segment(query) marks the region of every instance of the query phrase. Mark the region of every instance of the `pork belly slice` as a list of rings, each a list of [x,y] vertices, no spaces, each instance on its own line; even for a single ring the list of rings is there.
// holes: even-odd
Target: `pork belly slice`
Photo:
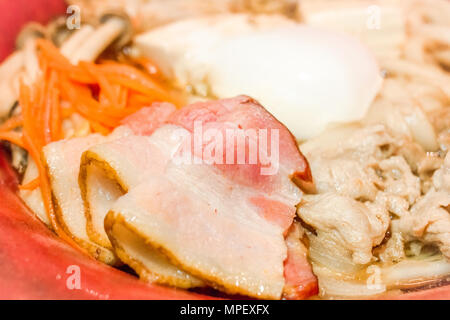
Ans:
[[[162,176],[155,176],[132,189],[115,203],[105,219],[105,228],[113,243],[122,243],[122,238],[117,228],[121,227],[145,237],[145,241],[151,249],[160,251],[173,263],[191,274],[200,278],[213,287],[231,294],[241,294],[259,298],[280,299],[284,287],[283,262],[287,256],[282,227],[265,219],[248,200],[255,191],[239,185],[228,179],[218,170],[212,166],[186,165],[170,164]]]
[[[131,129],[136,135],[149,136],[157,129],[168,121],[168,120],[175,111],[176,107],[169,103],[161,103],[155,102],[150,107],[146,107],[141,109],[122,120],[121,124]]]
[[[93,147],[82,157],[87,176],[80,175],[80,184],[84,181],[86,192],[85,198],[90,212],[93,229],[102,231],[101,223],[108,207],[112,206],[105,220],[106,233],[119,257],[134,268],[145,278],[147,271],[158,275],[158,270],[146,262],[147,257],[159,252],[176,267],[218,289],[233,294],[240,294],[261,298],[279,299],[285,287],[284,272],[284,262],[288,254],[284,237],[292,223],[296,205],[300,200],[301,192],[291,180],[296,178],[307,183],[312,183],[308,165],[288,130],[269,114],[255,101],[248,97],[243,97],[190,105],[168,116],[166,123],[172,124],[161,127],[148,139],[151,143],[139,143],[134,137],[123,143],[114,142]],[[268,145],[271,145],[270,130],[277,130],[278,146],[277,170],[273,174],[263,175],[261,169],[268,164],[259,159],[256,163],[236,164],[237,145],[226,146],[222,155],[225,159],[231,153],[234,157],[234,163],[186,163],[177,161],[187,155],[197,159],[205,160],[204,153],[209,141],[203,139],[198,150],[192,142],[187,149],[185,143],[169,148],[174,138],[187,137],[184,142],[195,139],[195,126],[200,123],[204,131],[210,128],[223,133],[228,129],[264,129],[268,131]],[[93,179],[101,184],[111,180],[124,195],[118,198],[104,196],[98,191],[106,188],[91,187]],[[244,152],[248,151],[252,142],[261,143],[260,138],[256,136],[245,139]],[[303,251],[302,264],[293,264],[311,273]],[[297,282],[298,278],[290,283],[301,291],[308,286]],[[164,277],[155,277],[160,283],[166,281]],[[147,246],[147,251],[133,250]]]
[[[70,235],[95,258],[109,264],[116,264],[118,261],[111,249],[90,240],[87,234],[86,227],[86,221],[84,211],[84,206],[78,182],[80,167],[80,160],[84,151],[97,144],[115,140],[128,135],[150,133],[154,130],[154,126],[158,126],[160,121],[164,122],[169,114],[176,108],[171,105],[166,103],[161,104],[155,104],[150,107],[142,109],[134,115],[123,120],[123,125],[115,129],[113,133],[106,137],[98,134],[93,134],[86,137],[63,140],[52,143],[45,147],[43,151],[52,188],[55,210],[58,221],[64,229]],[[107,193],[111,191],[105,189],[104,192]]]
[[[226,130],[243,130],[254,129],[258,134],[267,131],[267,146],[261,145],[261,138],[257,137],[258,152],[263,152],[265,156],[270,158],[270,149],[273,142],[277,142],[278,159],[276,164],[266,163],[259,156],[256,164],[238,164],[238,143],[235,139],[234,148],[227,145],[223,153],[223,164],[216,165],[226,175],[237,183],[260,189],[267,193],[272,193],[280,190],[284,197],[293,195],[291,199],[295,205],[298,198],[296,189],[284,190],[283,187],[292,185],[288,181],[292,180],[303,188],[310,190],[314,188],[311,172],[306,158],[301,154],[294,137],[290,131],[253,98],[243,95],[232,98],[213,101],[195,103],[178,110],[168,118],[168,122],[181,126],[194,133],[196,123],[202,123],[204,132],[211,128],[221,132],[222,136],[226,138]],[[251,140],[256,140],[250,136],[246,142],[245,149],[248,158],[248,152],[251,147]],[[227,164],[227,158],[228,154],[233,154],[234,164]],[[271,171],[271,164],[280,167],[278,171]],[[204,158],[204,147],[202,153],[194,156]],[[276,133],[276,141],[272,141],[272,133]],[[265,174],[261,174],[261,168],[267,169]],[[203,143],[211,143],[206,138]]]
[[[238,96],[233,98],[204,102],[195,103],[176,111],[169,117],[167,122],[183,127],[191,133],[191,152],[194,158],[202,159],[204,165],[211,161],[213,166],[221,171],[223,175],[235,183],[258,191],[262,196],[254,195],[250,200],[268,220],[280,224],[286,232],[292,222],[295,215],[295,206],[300,202],[301,192],[296,184],[307,190],[314,190],[314,185],[308,163],[300,151],[294,138],[287,128],[276,119],[255,100],[247,96]],[[196,142],[199,124],[203,133],[202,146],[197,149]],[[223,141],[222,148],[217,148],[216,139]],[[254,149],[258,153],[256,159],[251,160]],[[208,132],[215,132],[214,136],[208,138]],[[238,160],[241,154],[243,161]]]
[[[53,201],[56,216],[63,229],[79,244],[86,249],[95,258],[108,264],[116,264],[118,261],[114,253],[106,248],[98,245],[90,240],[86,231],[86,220],[84,214],[84,206],[80,190],[78,184],[78,179],[80,167],[80,161],[82,153],[93,145],[128,134],[131,131],[123,126],[108,137],[97,134],[93,134],[85,137],[63,140],[49,144],[43,150],[49,177],[52,189]]]
[[[133,135],[92,146],[83,153],[80,166],[79,183],[85,206],[85,214],[87,221],[87,232],[91,240],[104,247],[111,248],[111,244],[104,230],[104,219],[114,202],[120,197],[142,181],[154,175],[158,175],[164,172],[166,164],[172,159],[172,155],[180,148],[181,141],[172,137],[174,126],[168,125],[158,129],[152,136],[141,136]]]
[[[313,274],[312,269],[307,257],[308,250],[301,240],[305,236],[304,231],[298,222],[294,222],[290,228],[286,239],[286,243],[288,251],[288,256],[284,263],[284,269],[285,285],[283,293],[283,299],[296,300],[305,299],[318,293],[318,285],[316,276]]]
[[[85,210],[87,233],[91,241],[105,248],[114,249],[105,231],[104,220],[106,215],[116,200],[141,182],[163,173],[174,152],[178,149],[181,143],[180,139],[174,139],[172,133],[176,128],[170,124],[157,130],[150,136],[139,136],[133,135],[93,146],[83,154],[80,167],[79,182],[81,193],[85,206]],[[202,281],[177,268],[163,255],[151,247],[146,245],[145,237],[134,231],[119,227],[114,229],[120,241],[113,241],[115,251],[119,258],[134,269],[143,280],[184,288],[198,287],[205,285]]]

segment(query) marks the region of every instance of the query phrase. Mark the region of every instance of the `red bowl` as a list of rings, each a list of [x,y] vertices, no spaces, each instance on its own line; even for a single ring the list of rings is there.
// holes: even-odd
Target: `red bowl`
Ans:
[[[207,299],[211,297],[184,291],[145,284],[128,274],[100,263],[72,248],[57,237],[36,219],[16,195],[17,181],[0,146],[0,299]],[[15,39],[22,26],[30,21],[45,23],[54,17],[65,13],[66,4],[61,0],[0,0],[0,62],[14,50]],[[383,299],[450,299],[450,286],[398,295],[389,294],[379,297]],[[76,276],[79,276],[80,287],[77,286]]]
[[[0,0],[0,30],[1,34],[0,41],[0,62],[14,49],[15,39],[22,26],[30,21],[36,21],[42,23],[46,22],[57,15],[64,14],[66,7],[66,3],[62,0]]]

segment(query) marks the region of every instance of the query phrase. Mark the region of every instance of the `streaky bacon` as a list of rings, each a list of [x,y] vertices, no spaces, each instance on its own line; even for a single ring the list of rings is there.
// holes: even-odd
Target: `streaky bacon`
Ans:
[[[318,294],[318,284],[316,276],[312,273],[312,268],[307,258],[308,251],[304,244],[300,240],[302,236],[302,233],[298,222],[294,222],[290,228],[287,235],[286,242],[288,250],[288,256],[284,263],[284,276],[286,281],[283,294],[283,298],[291,300],[305,299],[311,296]]]
[[[244,95],[236,98],[196,103],[176,111],[169,115],[159,130],[169,123],[189,131],[189,150],[181,150],[205,161],[199,164],[169,164],[160,174],[146,175],[148,182],[143,182],[118,200],[106,218],[108,236],[120,245],[120,235],[114,232],[115,227],[121,226],[135,231],[145,238],[149,245],[167,253],[174,262],[183,269],[230,293],[239,293],[257,297],[275,298],[280,297],[284,285],[283,262],[288,256],[284,237],[292,223],[295,212],[295,205],[300,201],[301,193],[291,179],[300,176],[310,177],[308,164],[300,152],[295,140],[288,130],[254,100]],[[304,298],[314,293],[315,278],[306,258],[306,250],[297,255],[290,253],[286,288],[295,288],[296,297]],[[206,162],[204,153],[210,141],[201,136],[199,149],[196,134],[204,134],[213,128],[223,139],[228,129],[232,132],[252,129],[256,135],[247,137],[243,145],[238,145],[236,139],[232,145],[222,145],[223,154],[212,163]],[[248,163],[252,141],[261,149],[261,139],[268,140],[263,148],[270,148],[272,143],[278,143],[278,170],[268,175],[262,174],[261,168],[266,165],[260,158],[261,154],[270,150],[258,150],[257,162]],[[237,252],[231,244],[227,247],[227,239],[239,238],[242,246]],[[261,258],[261,245],[269,238],[272,249]],[[239,147],[244,147],[246,164],[238,163],[237,156]],[[145,128],[145,116],[131,118],[131,120]],[[203,255],[197,250],[205,240],[209,242],[208,249]],[[266,130],[266,136],[258,136],[258,130]],[[228,257],[239,257],[239,262],[231,262]],[[277,130],[277,135],[272,138],[270,130]],[[232,154],[232,163],[225,163],[230,154]],[[266,273],[266,277],[259,275],[261,267]],[[138,154],[145,155],[145,150],[134,151]],[[182,225],[191,225],[190,229],[184,230]],[[147,162],[156,161],[149,155]],[[221,139],[219,143],[228,142]],[[201,124],[200,132],[196,131]],[[180,207],[178,201],[184,203]],[[158,230],[166,230],[163,234]]]
[[[245,129],[267,130],[267,147],[269,148],[271,144],[271,130],[277,130],[279,134],[279,156],[280,164],[291,177],[298,177],[306,182],[312,182],[312,177],[308,163],[306,159],[301,153],[293,136],[290,131],[253,98],[246,96],[236,96],[238,97],[213,101],[195,103],[176,111],[167,122],[182,126],[193,133],[196,121],[202,123],[204,132],[210,128],[215,128],[222,132],[224,138],[226,129]],[[271,192],[274,188],[273,181],[271,176],[265,176],[260,174],[260,168],[264,165],[259,157],[256,165],[246,165],[236,164],[238,150],[236,150],[237,144],[235,144],[234,149],[224,149],[223,164],[219,166],[226,172],[228,176],[232,177],[242,184],[250,183],[253,188],[256,184],[267,192]],[[235,164],[226,165],[226,154],[233,151],[234,155]],[[247,140],[246,145],[246,153],[248,156],[249,143]]]

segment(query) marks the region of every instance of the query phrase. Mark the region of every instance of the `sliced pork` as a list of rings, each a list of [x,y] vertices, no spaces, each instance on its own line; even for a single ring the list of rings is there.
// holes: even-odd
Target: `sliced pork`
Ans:
[[[298,266],[296,277],[285,277],[284,266],[288,254],[285,239],[295,213],[295,206],[300,200],[301,192],[291,179],[313,185],[308,166],[289,131],[252,99],[243,96],[214,102],[198,103],[176,111],[168,117],[167,121],[149,137],[129,137],[92,147],[83,156],[80,181],[91,219],[92,229],[100,232],[90,239],[110,240],[119,257],[134,268],[145,279],[185,287],[207,284],[225,292],[263,298],[280,298],[290,282],[297,292],[295,297],[305,297],[314,293],[315,279],[307,262],[305,251],[300,250],[291,270]],[[239,136],[233,136],[235,144],[226,145],[220,150],[217,140],[211,147],[211,140],[219,136],[226,137],[227,130],[247,134],[239,150]],[[117,189],[109,194],[101,192],[93,180],[100,184],[113,182]],[[197,125],[205,132],[214,132],[208,139],[202,134],[200,144],[196,144]],[[264,142],[254,162],[250,162],[252,148]],[[175,281],[172,272],[176,267],[183,276]],[[266,136],[253,135],[248,129],[265,131]],[[103,232],[101,222],[108,211],[105,222],[107,238]],[[161,261],[174,269],[161,269]],[[264,169],[269,170],[269,174],[263,175]],[[245,152],[242,159],[239,152]]]
[[[248,196],[252,191],[234,184],[210,166],[171,165],[161,177],[155,177],[133,189],[126,195],[116,202],[106,219],[107,232],[114,238],[114,228],[118,222],[129,229],[134,229],[145,237],[146,242],[150,247],[161,250],[170,260],[181,268],[205,280],[212,286],[230,293],[266,298],[280,298],[284,286],[283,263],[286,257],[286,248],[282,228],[266,220],[248,200]]]
[[[389,226],[389,216],[383,207],[369,203],[365,204],[352,199],[348,197],[340,196],[333,193],[324,193],[326,194],[307,196],[304,202],[299,209],[299,214],[304,221],[315,229],[316,235],[311,235],[311,237],[318,237],[319,241],[323,243],[334,243],[333,247],[340,248],[344,248],[348,255],[355,264],[366,264],[370,262],[372,258],[372,248],[381,243]]]
[[[82,153],[90,147],[110,139],[114,139],[130,133],[129,129],[122,127],[115,131],[111,136],[107,137],[97,134],[93,134],[88,136],[55,142],[48,145],[43,149],[43,152],[47,166],[53,195],[55,211],[58,221],[64,229],[70,235],[93,256],[102,261],[109,264],[115,264],[117,260],[113,252],[98,245],[91,241],[88,236],[86,230],[86,220],[84,214],[84,207],[78,183],[78,179],[80,167],[80,161]]]
[[[276,119],[255,100],[247,96],[240,96],[233,98],[219,100],[213,103],[209,102],[201,102],[192,104],[179,110],[170,117],[167,122],[182,126],[194,134],[192,139],[196,139],[196,124],[202,124],[204,136],[203,141],[203,147],[198,149],[192,148],[193,155],[207,161],[210,154],[215,160],[214,164],[228,177],[237,183],[247,185],[269,193],[279,192],[286,197],[292,196],[293,204],[298,204],[298,190],[292,187],[292,180],[306,187],[312,182],[312,177],[307,160],[301,153],[292,135],[287,128]],[[231,143],[224,146],[222,154],[218,153],[219,148],[214,148],[214,152],[210,153],[208,146],[217,146],[213,138],[223,137],[228,144],[230,135],[234,134]],[[258,158],[254,159],[254,163],[250,163],[252,150],[255,145],[258,152]],[[208,132],[212,132],[214,137],[208,137]],[[269,154],[272,150],[276,154]],[[241,143],[244,148],[239,148]],[[246,160],[240,162],[240,158]],[[231,164],[227,160],[231,160]]]
[[[305,236],[305,232],[298,222],[294,222],[291,226],[288,234],[286,238],[287,250],[288,248],[287,256],[284,265],[285,286],[283,292],[283,298],[293,300],[304,299],[309,297],[318,293],[318,288],[317,279],[313,273],[311,266],[307,258],[308,250],[301,240]]]
[[[85,209],[87,234],[92,241],[103,247],[113,249],[110,239],[105,231],[104,223],[105,217],[117,199],[144,181],[150,180],[163,173],[172,156],[180,147],[180,139],[174,139],[172,133],[177,128],[169,124],[155,131],[151,136],[141,136],[133,135],[93,146],[82,155],[79,181],[81,192],[85,205]],[[203,282],[175,266],[163,255],[146,244],[146,238],[133,230],[129,230],[119,225],[114,228],[113,242],[115,251],[121,260],[131,266],[146,281],[169,285],[184,288],[203,286]],[[141,113],[148,113],[146,110]]]
[[[114,264],[118,261],[111,247],[91,240],[88,235],[86,227],[85,208],[78,182],[79,178],[81,157],[84,152],[95,145],[119,139],[130,135],[151,133],[158,124],[166,119],[166,115],[170,114],[175,108],[168,104],[155,104],[152,108],[144,109],[133,115],[123,120],[123,125],[115,129],[113,133],[108,136],[103,136],[99,134],[92,134],[87,136],[57,141],[46,146],[43,151],[52,188],[56,215],[59,222],[66,232],[95,258],[109,264]],[[34,205],[33,198],[38,196],[25,191],[21,193],[30,205]],[[113,191],[105,188],[101,190],[105,194]],[[138,116],[142,121],[136,121]],[[138,124],[146,123],[144,127]]]
[[[399,221],[395,221],[394,228],[397,232],[402,232],[408,240],[421,239],[424,243],[437,245],[440,250],[445,257],[450,261],[450,153],[447,153],[443,166],[435,172],[432,178],[433,183],[432,188],[413,205],[409,213],[402,216]]]
[[[180,142],[175,139],[170,139],[170,125],[165,128],[159,129],[153,136],[142,136],[132,135],[92,146],[85,151],[81,160],[79,183],[84,201],[86,206],[87,230],[91,239],[100,245],[110,247],[109,239],[104,231],[104,218],[116,199],[138,184],[151,174],[160,174],[171,159],[172,155],[180,146]]]

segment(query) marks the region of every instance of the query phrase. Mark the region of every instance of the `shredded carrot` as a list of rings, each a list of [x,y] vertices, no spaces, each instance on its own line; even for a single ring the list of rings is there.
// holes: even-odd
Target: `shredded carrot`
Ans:
[[[180,105],[180,97],[161,82],[159,69],[149,60],[134,61],[135,65],[142,67],[147,73],[131,65],[108,61],[101,63],[81,62],[77,65],[71,64],[50,41],[38,38],[37,43],[41,76],[35,83],[30,86],[20,83],[19,104],[21,108],[21,115],[12,117],[0,126],[0,140],[6,140],[27,150],[36,164],[38,171],[39,177],[19,187],[23,190],[33,190],[39,187],[47,214],[52,227],[57,234],[76,247],[75,242],[64,230],[63,226],[58,221],[54,208],[51,184],[44,160],[41,156],[43,148],[50,143],[64,138],[62,127],[64,121],[76,113],[89,122],[91,131],[107,135],[116,127],[120,125],[121,120],[143,107],[148,106],[155,102],[170,102]],[[22,126],[22,132],[14,131]]]
[[[128,94],[128,105],[133,106],[142,106],[151,104],[153,100],[153,98],[143,95],[139,93],[133,93],[135,92]]]
[[[23,118],[19,115],[18,115],[10,118],[1,125],[0,126],[0,131],[9,131],[17,128],[21,126],[23,122],[22,119]]]
[[[60,99],[60,109],[61,107],[60,113],[61,111],[60,117],[61,123],[63,119],[66,119],[72,116],[75,112],[75,110],[71,103],[67,101],[61,101],[61,96]]]
[[[4,140],[19,146],[23,148],[25,148],[23,141],[21,133],[9,131],[11,132],[0,132],[0,140]]]
[[[121,108],[125,108],[127,104],[129,94],[129,90],[128,89],[121,86],[118,86],[119,90],[119,107]]]
[[[56,141],[62,138],[61,132],[62,132],[61,110],[61,107],[59,103],[59,93],[56,89],[52,88],[54,89],[50,92],[51,98],[51,137],[53,141]]]
[[[80,62],[79,65],[87,70],[88,73],[96,80],[99,85],[100,89],[105,95],[110,103],[117,106],[118,104],[118,97],[114,88],[102,72],[96,68],[96,65],[91,63],[84,62]]]
[[[112,130],[110,128],[106,127],[95,121],[91,120],[90,122],[89,120],[90,125],[94,131],[103,135],[107,135],[107,134],[111,133]]]
[[[82,68],[72,65],[69,60],[62,55],[59,51],[50,41],[42,39],[38,39],[36,42],[41,54],[40,59],[41,63],[46,62],[50,68],[56,69],[59,71],[69,75],[73,79],[85,83],[95,83],[95,80]]]
[[[161,72],[161,71],[157,65],[154,61],[148,58],[142,57],[134,59],[134,63],[135,62],[141,66],[151,75],[158,78],[162,77]]]
[[[19,185],[19,189],[22,190],[33,190],[39,187],[40,185],[40,179],[39,177],[25,184],[21,185]]]

